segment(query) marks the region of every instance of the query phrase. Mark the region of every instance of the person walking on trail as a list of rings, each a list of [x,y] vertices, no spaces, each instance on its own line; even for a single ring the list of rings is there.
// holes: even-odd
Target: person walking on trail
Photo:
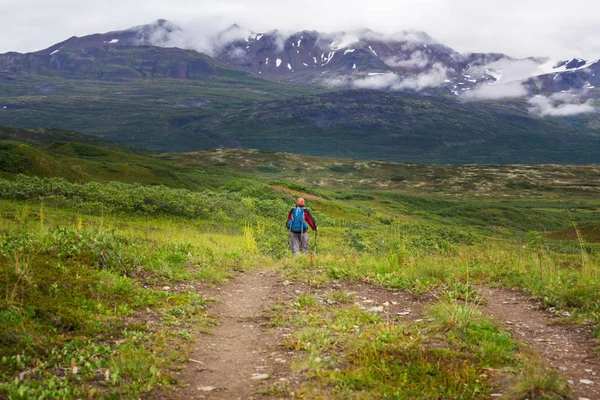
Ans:
[[[296,256],[300,250],[305,255],[308,251],[309,243],[308,230],[309,226],[313,231],[317,232],[318,228],[315,220],[312,216],[309,210],[305,208],[305,202],[303,198],[298,198],[296,202],[296,206],[290,210],[287,221],[286,226],[291,235],[292,243],[292,253]]]

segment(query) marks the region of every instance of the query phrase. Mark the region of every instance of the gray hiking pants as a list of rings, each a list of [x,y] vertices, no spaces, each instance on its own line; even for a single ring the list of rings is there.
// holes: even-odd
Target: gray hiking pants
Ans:
[[[292,253],[296,256],[300,250],[305,255],[308,251],[309,241],[308,232],[299,233],[291,232],[292,238]]]

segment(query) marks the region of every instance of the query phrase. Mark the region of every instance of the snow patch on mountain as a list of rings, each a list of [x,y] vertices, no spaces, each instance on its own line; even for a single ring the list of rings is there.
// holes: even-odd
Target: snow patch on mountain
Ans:
[[[600,62],[575,59],[557,62],[546,59],[534,58],[518,60],[499,53],[471,53],[461,54],[418,31],[404,31],[389,36],[365,29],[333,33],[306,31],[289,34],[275,30],[263,33],[256,33],[235,24],[216,35],[197,35],[192,27],[186,31],[165,20],[160,20],[155,23],[123,31],[100,34],[102,44],[139,44],[192,49],[208,54],[229,65],[261,76],[266,79],[285,80],[341,87],[421,91],[428,88],[439,88],[468,100],[520,97],[570,90],[586,90],[591,97],[596,93],[593,89],[600,84],[594,73],[600,71]],[[553,109],[537,98],[532,106],[542,115],[577,110],[589,110],[589,104],[567,103],[566,107],[552,103]],[[75,38],[71,47],[81,46],[79,40],[83,39],[83,47],[96,45],[98,38]],[[39,53],[46,55],[55,54],[62,48],[60,43]],[[64,47],[61,54],[72,48]]]
[[[554,61],[550,60],[545,60],[529,59],[517,60],[505,58],[488,64],[478,66],[478,65],[473,66],[466,72],[477,74],[485,73],[495,78],[498,83],[506,84],[511,82],[522,81],[532,78],[550,74],[559,74],[563,72],[570,72],[582,70],[599,61],[584,62],[573,68],[567,67],[568,63],[558,64]]]

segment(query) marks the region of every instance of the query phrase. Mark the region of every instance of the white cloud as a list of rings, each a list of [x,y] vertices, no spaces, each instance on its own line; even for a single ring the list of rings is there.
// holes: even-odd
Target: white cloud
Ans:
[[[419,91],[431,87],[438,87],[447,79],[447,71],[440,63],[436,63],[429,72],[406,78],[392,88],[397,90],[408,89],[413,89]]]
[[[156,25],[156,29],[147,37],[143,37],[143,40],[146,40],[157,46],[166,47],[175,47],[187,49],[193,49],[208,54],[212,54],[212,51],[217,39],[207,34],[197,35],[191,34],[189,30],[181,27],[171,22],[166,22],[160,25]]]
[[[527,92],[526,88],[519,82],[512,82],[505,84],[483,84],[476,88],[463,94],[462,97],[469,100],[492,100],[506,98],[516,98],[526,96]]]
[[[406,60],[400,59],[396,57],[391,57],[384,62],[392,68],[423,68],[427,66],[429,62],[427,55],[421,51],[416,51],[412,53],[410,58]]]
[[[352,86],[359,89],[390,89],[397,84],[398,84],[399,78],[396,74],[389,72],[391,73],[386,73],[368,76],[361,78],[356,79],[351,82]]]
[[[475,74],[480,74],[487,73],[496,78],[499,85],[522,80],[549,72],[549,64],[554,64],[550,61],[540,60],[539,61],[528,59],[517,60],[506,58],[483,65],[476,65],[472,66],[468,73]]]
[[[243,40],[249,38],[254,33],[246,28],[235,25],[232,25],[227,29],[219,33],[219,34],[214,41],[216,45],[221,45],[230,43],[234,41]],[[194,36],[194,26],[190,26],[185,30],[188,30]]]
[[[392,72],[380,73],[374,73],[364,76],[356,77],[348,75],[330,78],[325,81],[325,84],[331,87],[338,87],[342,86],[360,89],[370,89],[399,91],[409,89],[419,91],[427,88],[440,86],[445,80],[447,76],[446,71],[443,66],[439,64],[435,64],[430,71],[412,77],[404,78],[397,74]]]
[[[368,40],[380,41],[399,42],[419,43],[420,44],[424,43],[429,44],[436,42],[426,33],[421,30],[407,30],[399,32],[387,33],[383,33],[370,30],[366,30],[364,34],[361,37]]]
[[[562,94],[557,94],[549,97],[537,96],[534,97],[529,100],[530,107],[530,111],[541,116],[568,116],[586,113],[591,113],[599,111],[592,105],[591,100],[584,103],[576,103],[577,99],[575,96],[567,97]]]

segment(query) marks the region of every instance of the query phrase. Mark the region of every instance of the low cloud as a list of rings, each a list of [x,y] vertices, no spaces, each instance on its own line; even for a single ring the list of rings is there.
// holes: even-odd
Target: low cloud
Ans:
[[[225,30],[219,33],[213,40],[216,46],[223,46],[235,41],[244,40],[250,37],[254,33],[248,29],[241,27],[237,25],[233,25]]]
[[[429,72],[404,79],[394,88],[398,90],[407,89],[413,89],[419,91],[431,87],[437,87],[444,83],[447,78],[447,71],[440,63],[435,63]]]
[[[379,90],[388,89],[392,89],[399,81],[399,77],[394,73],[388,72],[390,73],[375,74],[356,79],[350,81],[351,86],[358,89],[375,89]]]
[[[428,57],[424,52],[420,51],[414,51],[409,59],[399,59],[396,57],[391,57],[384,61],[386,64],[393,68],[404,68],[408,69],[419,68],[424,68],[428,65],[429,61]]]
[[[486,73],[496,78],[497,84],[505,84],[523,80],[531,77],[540,75],[551,72],[551,68],[554,63],[544,59],[528,59],[516,60],[508,58],[501,59],[484,65],[475,65],[470,68],[468,73],[473,74],[482,74]]]
[[[331,33],[320,32],[319,42],[327,43],[327,48],[336,49],[344,48],[362,40],[367,41],[376,41],[406,43],[415,45],[430,44],[437,42],[424,32],[414,30],[398,32],[390,34],[386,34],[374,31],[364,28],[362,29],[352,29],[344,31]]]
[[[228,51],[227,54],[228,58],[233,59],[244,60],[246,57],[246,53],[244,49],[237,47],[235,47]]]
[[[414,30],[407,30],[390,34],[385,34],[368,30],[367,29],[362,36],[364,39],[376,41],[397,42],[404,42],[424,44],[433,44],[437,42],[426,33],[422,31]]]
[[[219,42],[219,37],[209,32],[214,32],[214,27],[204,26],[200,27],[188,26],[180,26],[167,21],[159,21],[155,23],[147,26],[139,26],[131,29],[139,31],[139,39],[140,43],[149,43],[156,46],[163,47],[174,47],[184,49],[192,49],[210,55],[214,55],[215,44]]]
[[[567,97],[566,94],[557,94],[549,97],[537,96],[534,97],[529,100],[530,112],[543,116],[568,116],[596,112],[597,110],[590,101],[583,103],[578,102],[579,100],[577,96],[573,96]]]
[[[395,91],[410,90],[420,91],[427,88],[441,86],[445,81],[447,76],[445,68],[440,64],[435,64],[429,72],[410,77],[403,77],[393,72],[381,73],[372,73],[369,75],[357,77],[349,76],[341,76],[329,79],[324,83],[331,87],[337,87],[341,86],[352,87],[358,89],[364,89],[387,90]]]
[[[483,84],[476,88],[463,94],[463,98],[471,100],[492,100],[506,98],[516,98],[526,96],[528,93],[525,87],[519,82],[512,82],[505,84]]]
[[[175,47],[194,50],[213,56],[226,46],[234,42],[240,41],[244,42],[251,37],[255,37],[257,34],[250,30],[237,25],[233,25],[228,28],[215,33],[216,29],[214,26],[185,24],[180,27],[167,22],[164,26],[157,25],[153,33],[149,35],[142,34],[142,39],[154,45],[161,47]],[[285,43],[291,34],[275,30],[267,33],[273,40],[273,43],[280,52],[284,50]],[[241,58],[245,56],[245,50],[242,48],[235,48],[228,51],[228,56],[232,58]]]

